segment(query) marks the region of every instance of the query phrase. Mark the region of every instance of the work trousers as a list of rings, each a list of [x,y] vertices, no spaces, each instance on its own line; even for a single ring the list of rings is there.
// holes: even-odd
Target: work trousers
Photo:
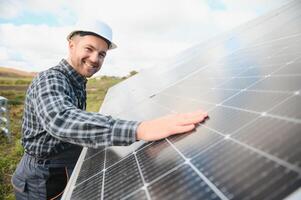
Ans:
[[[69,162],[69,163],[64,160],[38,159],[26,153],[25,152],[13,175],[12,180],[12,184],[14,188],[15,195],[17,200],[39,200],[50,199],[52,200],[61,198],[64,190],[74,168],[75,164],[76,164],[74,160]]]

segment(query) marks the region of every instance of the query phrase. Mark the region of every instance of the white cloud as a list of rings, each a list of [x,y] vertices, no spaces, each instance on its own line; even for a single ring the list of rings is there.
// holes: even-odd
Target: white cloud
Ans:
[[[30,71],[37,70],[41,70],[40,66],[44,69],[47,64],[51,64],[51,67],[58,62],[57,59],[66,54],[65,47],[67,44],[65,37],[66,34],[64,28],[58,27],[51,27],[44,25],[24,25],[18,26],[11,24],[0,24],[0,31],[1,35],[0,39],[1,49],[5,49],[6,52],[15,52],[9,54],[9,59],[14,60],[19,62],[9,62],[10,64],[7,63],[3,60],[0,61],[0,65],[8,66],[13,63],[18,65],[11,65],[11,67],[16,67],[25,69]]]
[[[76,1],[72,2],[65,0],[40,1],[36,0],[16,1],[11,0],[1,5],[0,19],[5,14],[7,18],[27,13],[49,13],[56,17],[59,26],[0,24],[0,58],[4,57],[7,59],[0,59],[0,65],[9,65],[25,69],[29,71],[46,69],[57,63],[67,52],[65,39],[69,25],[77,20],[100,19],[105,21],[112,26],[114,33],[114,39],[119,47],[109,53],[102,70],[103,74],[125,75],[131,70],[149,67],[162,62],[189,47],[256,17],[260,13],[284,4],[285,0],[255,0],[251,1],[223,0],[226,10],[213,10],[209,8],[205,1],[193,0],[188,1],[178,0],[154,0],[150,1],[136,0],[121,1],[117,0],[103,1],[105,0]],[[15,52],[7,54],[2,52]],[[18,55],[16,59],[14,54]]]
[[[8,53],[6,48],[2,47],[0,47],[0,60],[8,60],[9,56],[9,53]]]
[[[68,6],[67,1],[59,0],[44,1],[36,0],[26,0],[22,1],[18,0],[9,0],[1,2],[1,11],[7,11],[3,13],[1,13],[1,17],[5,17],[6,16],[2,16],[6,13],[15,13],[17,14],[7,16],[7,18],[10,17],[15,17],[19,15],[21,15],[25,12],[32,13],[43,13],[47,12],[57,14],[62,11],[64,7]]]
[[[22,9],[21,3],[18,1],[10,0],[6,0],[8,1],[3,1],[1,2],[0,11],[0,18],[8,19],[11,18],[17,17]]]

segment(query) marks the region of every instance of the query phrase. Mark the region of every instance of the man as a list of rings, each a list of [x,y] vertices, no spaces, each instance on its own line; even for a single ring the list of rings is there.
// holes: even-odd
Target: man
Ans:
[[[78,158],[81,151],[82,146],[96,148],[103,146],[120,145],[129,145],[137,140],[151,141],[158,140],[174,134],[183,133],[194,129],[196,125],[201,122],[207,117],[207,113],[200,111],[189,113],[164,116],[157,119],[141,122],[121,120],[95,113],[86,112],[86,79],[100,70],[108,50],[117,47],[112,41],[112,32],[109,26],[101,22],[97,22],[97,26],[93,26],[72,31],[68,36],[69,56],[67,60],[63,59],[58,65],[39,74],[32,82],[28,89],[25,102],[22,130],[22,142],[25,152],[13,176],[12,181],[17,199],[56,199],[60,198]]]

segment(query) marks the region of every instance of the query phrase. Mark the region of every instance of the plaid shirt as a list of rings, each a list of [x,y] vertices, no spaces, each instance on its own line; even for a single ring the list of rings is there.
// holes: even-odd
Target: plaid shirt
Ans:
[[[33,81],[28,89],[25,102],[22,129],[22,143],[26,152],[37,157],[48,157],[59,153],[71,148],[74,144],[88,147],[97,148],[102,146],[121,145],[128,145],[136,141],[136,132],[139,122],[114,119],[109,116],[105,116],[99,113],[86,112],[86,84],[87,80],[75,71],[64,58],[59,65],[40,73]]]

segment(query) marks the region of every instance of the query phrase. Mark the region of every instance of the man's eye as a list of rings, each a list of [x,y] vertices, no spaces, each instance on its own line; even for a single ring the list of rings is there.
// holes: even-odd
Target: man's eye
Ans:
[[[91,52],[93,50],[91,48],[87,47],[84,49],[88,52]]]

